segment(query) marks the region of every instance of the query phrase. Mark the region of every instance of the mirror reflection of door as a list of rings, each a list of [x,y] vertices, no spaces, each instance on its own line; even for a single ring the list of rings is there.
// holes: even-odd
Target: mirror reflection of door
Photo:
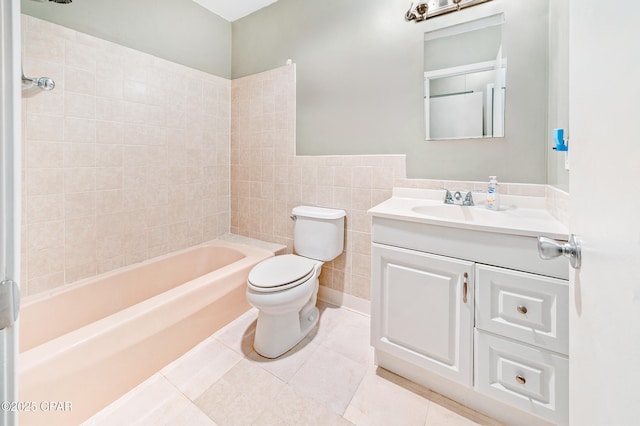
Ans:
[[[495,137],[504,137],[504,122],[507,61],[502,48],[502,31],[503,15],[499,14],[458,25],[426,33],[424,46],[425,58],[425,83],[424,87],[426,136],[426,140],[459,139]]]

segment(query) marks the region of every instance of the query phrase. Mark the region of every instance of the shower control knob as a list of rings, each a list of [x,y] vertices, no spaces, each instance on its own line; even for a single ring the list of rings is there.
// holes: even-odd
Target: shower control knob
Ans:
[[[50,78],[45,77],[41,77],[36,79],[35,84],[40,88],[44,90],[53,90],[55,86],[55,81]]]

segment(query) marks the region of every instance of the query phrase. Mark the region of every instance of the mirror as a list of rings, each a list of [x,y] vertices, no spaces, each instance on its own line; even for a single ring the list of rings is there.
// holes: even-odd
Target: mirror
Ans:
[[[436,140],[504,137],[506,77],[507,60],[502,47],[502,25],[505,16],[500,14],[425,33],[424,52],[424,111],[426,140]]]

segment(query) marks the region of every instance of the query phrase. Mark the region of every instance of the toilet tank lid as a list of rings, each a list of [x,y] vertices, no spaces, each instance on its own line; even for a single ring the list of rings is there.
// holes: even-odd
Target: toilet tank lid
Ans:
[[[323,219],[338,219],[346,216],[346,212],[344,210],[327,208],[311,206],[306,206],[297,206],[292,209],[292,213],[294,216],[298,216],[314,218]]]

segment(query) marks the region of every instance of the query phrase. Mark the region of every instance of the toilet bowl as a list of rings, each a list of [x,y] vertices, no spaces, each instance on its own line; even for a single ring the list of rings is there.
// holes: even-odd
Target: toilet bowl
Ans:
[[[316,261],[295,255],[282,255],[264,261],[251,271],[248,281],[247,298],[250,304],[259,310],[254,342],[254,350],[266,358],[276,358],[297,344],[318,323],[319,313],[315,303],[319,284],[319,276],[323,262]],[[264,279],[265,275],[280,278],[279,283]],[[290,267],[297,264],[300,268]]]
[[[276,358],[288,351],[305,337],[318,322],[319,314],[316,304],[319,282],[319,277],[323,263],[336,257],[343,251],[345,211],[318,207],[300,206],[293,209],[292,217],[296,222],[294,226],[294,244],[297,254],[288,254],[274,257],[261,262],[250,271],[247,283],[247,301],[259,310],[253,346],[257,353],[267,358]]]

